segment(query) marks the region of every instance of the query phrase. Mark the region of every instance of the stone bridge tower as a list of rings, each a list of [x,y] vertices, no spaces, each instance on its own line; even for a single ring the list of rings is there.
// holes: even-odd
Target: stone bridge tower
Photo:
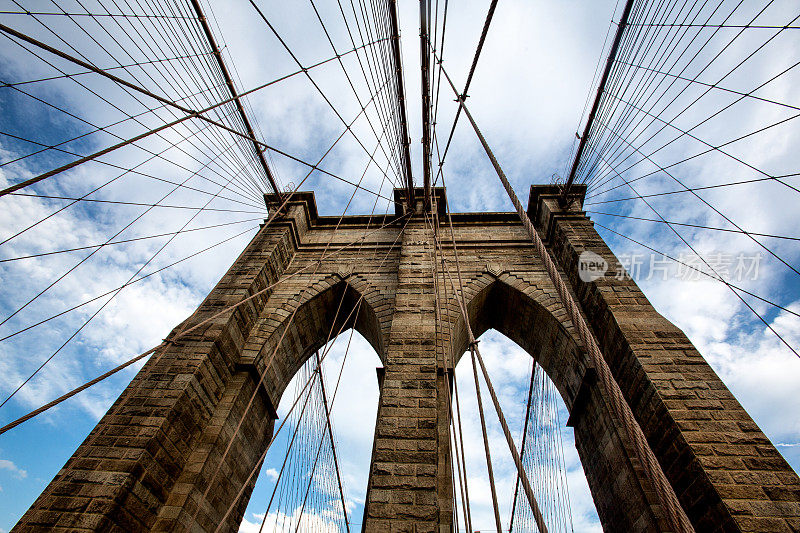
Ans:
[[[432,233],[420,204],[416,213],[338,218],[318,216],[313,193],[296,193],[275,220],[260,231],[196,311],[176,331],[188,328],[279,281],[286,280],[156,352],[16,527],[15,531],[51,530],[134,531],[213,531],[236,500],[222,530],[236,531],[255,480],[247,480],[270,439],[280,398],[296,370],[325,342],[329,331],[354,327],[372,344],[384,365],[363,529],[369,532],[445,532],[453,530],[448,411],[445,396],[450,366],[468,347],[465,326],[452,292],[438,286],[448,328],[437,327]],[[561,209],[552,186],[532,186],[528,211],[584,312],[618,382],[669,481],[697,531],[800,531],[800,480],[681,331],[657,313],[633,281],[615,278],[615,259],[580,208],[584,190],[576,186],[573,207]],[[569,410],[575,440],[603,526],[609,532],[663,531],[665,522],[649,484],[593,379],[593,373],[555,290],[515,213],[472,213],[452,215],[471,327],[477,336],[494,327],[534,356],[555,383]],[[576,265],[582,250],[598,252],[612,267],[606,276],[591,282],[580,281]],[[438,210],[445,205],[444,190],[436,189]],[[276,210],[278,197],[266,196],[269,209]],[[453,252],[449,237],[442,239],[445,254]],[[332,252],[364,236],[356,245]]]

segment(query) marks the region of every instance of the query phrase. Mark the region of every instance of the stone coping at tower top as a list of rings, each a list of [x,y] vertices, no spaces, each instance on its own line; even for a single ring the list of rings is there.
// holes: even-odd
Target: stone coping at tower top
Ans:
[[[324,227],[328,226],[345,225],[385,224],[403,216],[406,196],[406,188],[395,188],[393,192],[395,207],[395,213],[368,215],[326,216],[319,214],[314,191],[294,191],[283,210],[287,212],[290,206],[300,207],[304,211],[310,226]],[[561,210],[557,207],[561,189],[559,185],[533,184],[530,188],[529,202],[527,212],[532,222],[541,229],[547,231],[554,216]],[[520,221],[516,212],[455,212],[451,214],[454,222],[469,223],[499,223],[506,224]],[[573,214],[585,215],[581,210],[586,191],[586,185],[573,185],[569,196],[573,207]],[[432,188],[432,195],[436,200],[437,210],[442,217],[446,212],[447,201],[445,187]],[[286,195],[264,194],[265,203],[270,215],[284,204]],[[424,192],[422,188],[414,188],[417,207],[421,208]]]

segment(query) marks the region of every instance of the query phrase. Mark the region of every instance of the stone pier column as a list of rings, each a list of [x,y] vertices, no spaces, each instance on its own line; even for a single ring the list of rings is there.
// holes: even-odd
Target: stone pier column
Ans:
[[[371,470],[366,501],[363,531],[371,532],[412,532],[417,533],[450,532],[452,523],[452,487],[450,467],[448,417],[446,406],[446,380],[437,370],[435,304],[432,256],[433,236],[422,215],[415,215],[403,234],[394,313],[382,382]]]

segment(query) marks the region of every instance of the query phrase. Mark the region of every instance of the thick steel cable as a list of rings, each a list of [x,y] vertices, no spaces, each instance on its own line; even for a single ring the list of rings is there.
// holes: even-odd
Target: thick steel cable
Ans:
[[[495,520],[497,531],[502,531],[501,521],[499,511],[498,502],[495,483],[490,450],[482,401],[475,359],[475,341],[471,339],[470,351],[476,394],[477,404],[481,426],[485,456]],[[464,319],[468,321],[468,316]]]
[[[430,90],[431,86],[430,73],[430,53],[428,45],[429,35],[429,22],[430,0],[419,0],[420,26],[420,49],[421,83],[422,149],[423,182],[424,196],[424,205],[429,207],[431,200],[431,158],[432,154],[431,145],[431,103]]]
[[[464,510],[464,519],[466,531],[472,531],[471,515],[465,491],[466,473],[462,473],[462,463],[459,457],[459,437],[463,440],[460,425],[456,426],[453,407],[453,396],[448,381],[445,385],[446,390],[447,410],[450,418],[449,423],[454,431],[458,428],[458,435],[449,435],[453,441],[449,443],[455,455],[450,461],[451,475],[453,479],[453,491],[456,489],[456,469],[458,474],[458,488]],[[432,259],[434,267],[433,277],[434,281],[435,309],[437,348],[439,335],[444,335],[444,331],[439,330],[442,319],[442,315],[437,255],[437,251],[440,253],[443,267],[442,276],[444,282],[444,256],[441,244],[437,201],[434,196],[432,199],[431,218],[426,212],[425,219],[434,237],[433,242]],[[452,335],[452,326],[449,309],[445,304],[444,308],[447,315],[446,321],[448,329],[448,334],[447,338],[449,342],[446,347],[442,342],[442,359],[441,364],[444,369],[446,380],[452,378],[454,390],[457,394],[455,374],[455,364],[453,360]],[[454,493],[453,499],[456,529],[458,524],[457,505],[457,499]],[[444,300],[448,303],[447,284],[444,283]],[[453,469],[453,459],[458,467]],[[461,452],[463,459],[463,450]]]
[[[602,354],[596,340],[560,274],[556,265],[538,233],[530,221],[527,214],[464,102],[446,71],[441,69],[471,124],[520,218],[540,257],[581,340],[598,375],[598,381],[613,413],[621,422],[627,436],[641,462],[646,477],[651,483],[653,489],[671,527],[677,532],[690,532],[694,530],[676,495],[659,464],[643,432]]]
[[[245,126],[248,136],[255,139],[255,133],[251,124],[245,112],[229,73],[224,62],[218,46],[198,0],[191,0],[191,3],[197,15],[197,18],[201,25],[216,58],[226,82],[228,89],[235,100],[235,104]],[[272,188],[274,193],[280,195],[281,191],[277,184],[270,168],[264,158],[263,152],[259,149],[258,145],[254,143],[253,148],[257,155],[260,163]]]
[[[490,5],[478,43],[463,91],[460,96],[467,98],[469,88],[481,54],[483,47],[497,4],[497,0],[492,0]],[[442,167],[444,163],[451,144],[460,115],[461,109],[458,106],[444,150],[439,160],[439,167],[434,185],[442,175]],[[441,79],[442,71],[442,61],[440,57],[438,60],[439,68],[439,79]],[[434,49],[433,56],[437,57]],[[429,42],[428,46],[431,46]]]
[[[513,460],[540,533],[547,533],[547,528],[537,501],[521,461],[506,421],[484,367],[480,352],[470,324],[469,315],[464,298],[464,290],[456,240],[452,222],[452,218],[448,206],[447,210],[448,222],[454,253],[457,276],[460,288],[457,289],[448,269],[448,276],[461,311],[468,337],[475,383],[484,441],[487,464],[492,492],[497,530],[502,531],[494,484],[492,469],[483,413],[477,369],[475,362],[476,355],[480,365],[489,391]],[[471,121],[471,116],[465,107],[465,113]],[[446,70],[441,70],[447,76]],[[460,97],[458,101],[463,102]],[[455,92],[455,87],[451,84]]]
[[[473,531],[466,464],[463,436],[463,426],[461,418],[460,403],[458,392],[458,382],[455,376],[455,367],[453,341],[453,328],[449,306],[446,306],[449,345],[447,350],[449,365],[453,372],[453,401],[450,406],[450,412],[454,429],[457,429],[457,433],[454,437],[454,441],[457,461],[459,460],[459,447],[461,454],[459,466],[460,481],[464,508],[468,531]],[[436,202],[434,197],[434,206],[432,210],[435,222],[434,242],[438,247],[441,258],[442,270],[442,279],[444,286],[444,301],[449,303],[448,286],[445,280],[445,273],[449,276],[445,256],[440,237],[440,224]],[[455,417],[453,417],[452,404],[455,404]]]

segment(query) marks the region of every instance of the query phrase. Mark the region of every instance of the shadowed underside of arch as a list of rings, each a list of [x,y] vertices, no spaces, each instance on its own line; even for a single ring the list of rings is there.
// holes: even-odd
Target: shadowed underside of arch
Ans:
[[[592,374],[576,336],[571,333],[572,326],[561,311],[560,303],[554,302],[546,285],[539,287],[507,273],[500,276],[484,273],[464,286],[471,327],[476,338],[490,329],[496,330],[527,351],[551,378],[571,413],[570,423],[574,428],[576,445],[602,523],[608,531],[664,531],[663,519],[654,509],[652,491],[641,471],[630,458],[630,449],[622,429],[612,415],[598,391],[587,392],[585,376]],[[456,364],[469,345],[463,318],[459,315],[453,324],[454,340],[452,344]]]

